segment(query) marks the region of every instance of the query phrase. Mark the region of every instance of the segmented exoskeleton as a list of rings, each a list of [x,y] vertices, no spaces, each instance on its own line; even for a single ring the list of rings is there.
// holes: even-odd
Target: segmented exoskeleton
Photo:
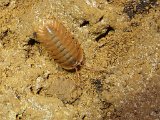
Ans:
[[[78,42],[68,30],[60,23],[56,20],[51,21],[43,22],[43,24],[35,30],[36,35],[36,39],[44,45],[44,46],[49,52],[51,56],[55,61],[57,63],[63,68],[68,70],[77,69],[78,66],[81,66],[83,59],[83,51],[79,43]]]

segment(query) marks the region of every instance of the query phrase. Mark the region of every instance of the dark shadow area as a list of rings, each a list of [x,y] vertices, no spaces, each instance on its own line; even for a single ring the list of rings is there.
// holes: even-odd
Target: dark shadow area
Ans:
[[[108,26],[106,32],[103,33],[98,36],[95,40],[98,42],[99,40],[107,35],[109,35],[107,34],[111,31],[115,31],[114,28],[113,29],[110,25],[109,28]]]
[[[114,112],[109,116],[106,115],[105,119],[118,120],[159,120],[160,118],[160,82],[159,84],[160,77],[158,77],[156,76],[151,79],[145,90],[133,96],[134,95],[129,95],[131,96],[127,99],[129,100],[124,100],[124,101],[119,108],[115,108]]]

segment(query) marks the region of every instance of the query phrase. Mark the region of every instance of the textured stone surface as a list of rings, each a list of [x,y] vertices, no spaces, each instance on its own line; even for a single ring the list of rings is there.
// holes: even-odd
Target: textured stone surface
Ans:
[[[8,1],[1,0],[0,3],[0,87],[0,119],[7,120],[16,120],[20,119],[33,120],[94,120],[102,120],[106,119],[117,120],[124,119],[136,120],[134,119],[148,120],[153,119],[158,120],[160,115],[160,80],[160,32],[160,12],[159,1],[147,1],[147,3],[143,0],[131,1],[119,0],[121,1],[105,0],[47,0],[43,1],[37,0],[6,0]],[[85,57],[84,66],[78,71],[81,78],[77,79],[76,73],[63,70],[55,63],[38,41],[33,38],[34,27],[38,26],[49,19],[56,19],[62,22],[67,29],[78,39],[84,51]],[[99,72],[103,69],[106,71]],[[89,69],[84,68],[87,66]]]

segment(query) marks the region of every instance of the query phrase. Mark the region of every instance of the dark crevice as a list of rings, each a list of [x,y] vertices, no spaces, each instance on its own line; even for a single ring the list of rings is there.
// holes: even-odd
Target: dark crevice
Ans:
[[[39,42],[34,39],[30,38],[27,45],[34,46],[35,44],[39,44]]]
[[[107,0],[108,3],[112,3],[114,1],[112,0]]]
[[[4,5],[4,6],[8,7],[10,4],[10,2],[8,2],[8,3]]]
[[[98,36],[95,40],[98,42],[99,40],[107,35],[109,35],[107,34],[111,31],[115,31],[114,30],[113,28],[109,26],[109,28],[108,26],[106,32],[103,33]]]
[[[80,98],[78,97],[75,99],[74,99],[71,101],[62,100],[62,101],[64,104],[68,104],[72,105],[76,102],[80,100]]]
[[[43,88],[44,87],[40,87],[37,91],[36,95],[37,94],[40,94]]]
[[[34,94],[34,91],[32,86],[29,88],[31,93]]]
[[[106,101],[102,101],[101,100],[102,104],[101,110],[107,109],[111,107],[112,105],[113,104]]]
[[[98,22],[102,21],[104,17],[103,15],[102,18],[101,16]]]
[[[4,31],[3,31],[1,35],[0,33],[0,39],[2,39],[6,36],[8,35],[9,30],[8,29]]]
[[[89,21],[85,20],[80,24],[80,27],[83,27],[89,25]]]
[[[85,114],[82,118],[82,120],[84,120],[86,116]]]
[[[21,120],[22,119],[21,114],[16,114],[16,120]]]

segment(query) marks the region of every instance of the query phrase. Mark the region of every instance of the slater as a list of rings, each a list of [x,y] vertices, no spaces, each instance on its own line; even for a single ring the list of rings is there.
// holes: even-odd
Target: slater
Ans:
[[[47,49],[49,53],[56,63],[57,63],[63,68],[67,70],[77,70],[80,65],[81,67],[83,60],[83,51],[80,45],[76,39],[73,36],[61,23],[56,20],[50,20],[45,23],[43,21],[43,24],[35,30],[35,36],[38,41],[43,44],[46,49]]]

